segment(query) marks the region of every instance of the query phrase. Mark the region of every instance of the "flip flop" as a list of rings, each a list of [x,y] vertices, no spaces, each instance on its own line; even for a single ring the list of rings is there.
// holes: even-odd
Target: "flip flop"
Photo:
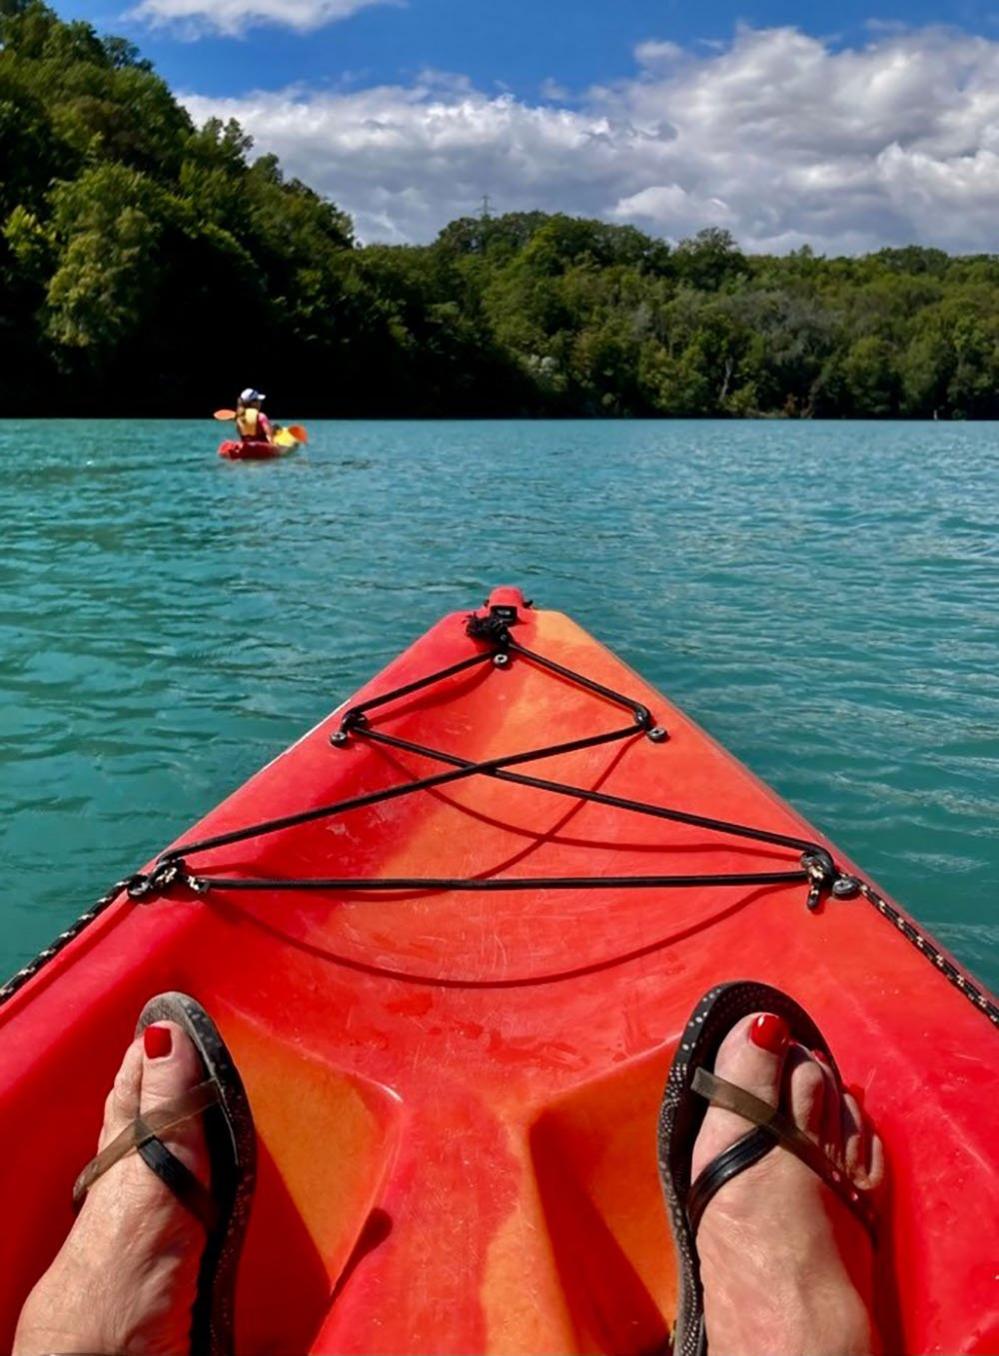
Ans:
[[[191,1351],[196,1356],[230,1356],[233,1351],[233,1306],[237,1266],[248,1220],[255,1177],[256,1144],[251,1111],[240,1076],[218,1029],[199,1003],[185,994],[170,991],[153,998],[142,1011],[136,1029],[137,1036],[149,1025],[166,1020],[178,1024],[190,1038],[202,1061],[207,1078],[178,1097],[138,1117],[84,1168],[73,1187],[73,1204],[78,1209],[91,1185],[132,1149],[207,1229],[192,1314]],[[163,1143],[158,1135],[197,1115],[203,1115],[210,1165],[210,1191]]]
[[[779,1145],[796,1155],[824,1181],[873,1235],[873,1218],[869,1203],[831,1159],[786,1114],[712,1072],[719,1045],[738,1020],[754,1012],[774,1013],[787,1022],[792,1040],[824,1054],[839,1083],[839,1074],[823,1036],[806,1012],[786,994],[762,983],[740,981],[712,988],[697,1005],[683,1033],[667,1081],[660,1114],[658,1148],[659,1172],[678,1258],[679,1300],[673,1340],[673,1356],[704,1356],[707,1351],[696,1229],[707,1205],[719,1189]],[[692,1148],[709,1105],[722,1106],[751,1122],[753,1128],[709,1163],[691,1183]]]

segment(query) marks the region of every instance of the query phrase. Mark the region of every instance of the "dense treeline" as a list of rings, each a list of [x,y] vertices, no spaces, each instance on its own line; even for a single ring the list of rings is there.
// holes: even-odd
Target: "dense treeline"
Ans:
[[[287,410],[318,415],[730,415],[999,417],[999,256],[952,257],[931,248],[890,249],[862,258],[816,258],[806,249],[784,257],[746,257],[726,232],[710,229],[674,247],[631,228],[537,212],[452,222],[429,247],[357,246],[349,217],[297,180],[285,179],[274,157],[250,158],[251,143],[235,122],[197,127],[134,46],[119,38],[99,38],[87,23],[63,23],[39,0],[0,0],[0,408],[5,413],[199,414],[225,402],[246,382],[263,383]]]

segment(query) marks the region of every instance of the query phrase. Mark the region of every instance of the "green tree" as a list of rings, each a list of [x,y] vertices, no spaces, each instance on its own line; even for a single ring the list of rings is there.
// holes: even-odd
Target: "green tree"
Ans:
[[[851,405],[851,412],[861,416],[882,417],[893,415],[897,409],[900,382],[895,368],[893,349],[886,340],[871,335],[857,339],[852,345],[843,360],[842,368],[847,398]]]
[[[155,285],[160,264],[158,250],[162,232],[162,197],[154,184],[139,173],[114,164],[105,164],[85,172],[77,180],[59,185],[52,194],[52,236],[61,246],[59,261],[47,288],[48,332],[57,345],[70,349],[88,349],[98,357],[132,336],[142,323],[144,299]]]
[[[717,291],[748,275],[748,264],[729,231],[715,227],[709,227],[698,232],[695,236],[682,240],[675,251],[674,262],[678,277],[689,286],[704,291]]]

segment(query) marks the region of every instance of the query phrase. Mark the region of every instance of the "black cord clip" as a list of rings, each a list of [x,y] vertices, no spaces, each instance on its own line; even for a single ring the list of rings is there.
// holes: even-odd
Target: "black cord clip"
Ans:
[[[466,634],[473,639],[482,640],[492,644],[500,651],[505,652],[511,641],[509,625],[517,620],[515,608],[506,608],[494,607],[486,617],[473,614],[469,617],[466,627]]]
[[[818,907],[823,894],[827,892],[835,899],[842,900],[855,897],[860,892],[860,882],[854,877],[841,871],[836,865],[831,855],[824,849],[816,847],[804,852],[800,863],[811,881],[807,903],[808,908],[813,911]]]
[[[801,865],[807,874],[811,883],[807,900],[807,907],[813,911],[818,908],[824,892],[831,891],[839,873],[831,856],[825,849],[817,847],[805,852],[801,858]]]
[[[342,718],[338,729],[329,736],[329,742],[335,747],[344,747],[348,742],[351,731],[365,728],[368,724],[368,719],[362,711],[352,708],[345,712]]]
[[[138,873],[131,878],[127,886],[127,893],[132,900],[148,899],[152,895],[162,893],[179,880],[186,884],[188,880],[186,863],[180,858],[168,858],[158,862],[148,874]]]

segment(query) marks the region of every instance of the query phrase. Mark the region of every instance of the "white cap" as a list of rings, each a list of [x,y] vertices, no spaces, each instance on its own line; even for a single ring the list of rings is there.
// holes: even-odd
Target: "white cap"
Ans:
[[[253,388],[246,388],[240,393],[239,400],[244,403],[261,402],[265,400],[266,396]]]

